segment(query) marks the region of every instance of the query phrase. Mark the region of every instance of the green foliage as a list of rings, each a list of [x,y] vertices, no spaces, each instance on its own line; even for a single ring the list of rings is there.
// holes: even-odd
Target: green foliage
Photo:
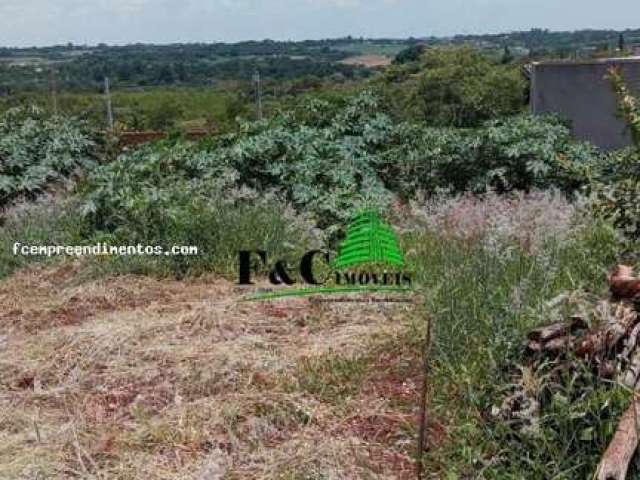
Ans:
[[[554,118],[520,115],[491,120],[501,110],[482,107],[483,92],[474,97],[480,107],[464,117],[476,128],[439,127],[394,120],[375,95],[365,92],[347,100],[309,99],[267,121],[239,124],[237,131],[200,143],[162,142],[120,155],[115,161],[96,167],[80,186],[79,197],[59,211],[39,210],[9,218],[0,237],[0,276],[31,261],[10,255],[13,242],[56,244],[195,245],[201,250],[197,257],[167,257],[103,258],[93,261],[98,272],[155,274],[180,276],[208,272],[235,274],[238,249],[267,250],[273,258],[299,257],[313,241],[316,225],[332,236],[364,208],[387,209],[397,196],[410,200],[419,192],[508,191],[558,187],[569,194],[587,184],[594,174],[619,180],[623,175],[637,175],[638,164],[635,156],[619,157],[621,165],[604,167],[599,152],[587,145],[574,143],[567,127]],[[450,238],[428,229],[403,236],[406,263],[416,271],[416,283],[423,288],[436,326],[432,415],[447,422],[449,442],[430,459],[444,479],[477,475],[477,459],[489,459],[483,471],[488,478],[521,478],[522,471],[532,471],[534,478],[571,478],[575,472],[592,471],[596,451],[610,438],[612,422],[625,399],[624,392],[603,387],[584,374],[575,382],[570,378],[548,402],[540,438],[531,438],[502,425],[487,424],[485,415],[510,378],[510,368],[522,355],[522,337],[532,327],[548,319],[543,304],[565,290],[599,290],[604,269],[615,261],[616,238],[608,224],[599,222],[577,228],[566,241],[548,240],[539,251],[530,251],[515,243],[491,248],[479,242]],[[12,154],[0,158],[21,159],[63,157],[62,165],[82,166],[89,143],[51,134],[64,121],[35,120],[7,123],[0,144]],[[338,404],[358,392],[368,359],[327,357],[314,362],[304,360],[294,374],[301,389]],[[472,72],[498,68],[461,50],[462,68]],[[452,62],[449,57],[432,79],[445,81]],[[28,149],[32,142],[46,148]]]
[[[273,191],[298,211],[311,214],[316,224],[333,236],[362,209],[371,208],[385,211],[397,195],[407,199],[418,192],[432,193],[441,189],[482,192],[490,188],[500,190],[558,187],[569,193],[586,182],[589,166],[598,154],[592,148],[572,142],[568,129],[553,118],[517,117],[491,123],[477,130],[439,129],[405,123],[395,123],[381,108],[377,98],[366,92],[350,99],[344,106],[322,100],[308,101],[293,111],[280,114],[271,121],[244,124],[238,132],[218,137],[215,141],[198,146],[179,143],[175,145],[161,144],[122,156],[114,163],[97,170],[86,189],[87,209],[99,222],[96,227],[110,231],[118,229],[134,232],[140,238],[153,238],[155,230],[164,228],[179,214],[174,211],[199,199],[204,201],[230,189],[249,188],[263,193]],[[143,226],[153,229],[137,231]]]
[[[12,109],[0,116],[0,207],[21,196],[32,198],[41,193],[54,182],[63,180],[93,164],[91,157],[92,142],[81,124],[72,119],[57,117],[49,118],[36,109]]]
[[[111,231],[117,233],[119,228],[125,229],[133,240],[152,240],[172,220],[178,220],[181,215],[180,209],[201,197],[208,198],[209,193],[214,196],[219,193],[227,180],[226,173],[221,168],[217,168],[206,154],[198,154],[185,143],[170,147],[160,143],[121,156],[114,162],[98,167],[89,178],[84,191],[84,212],[92,217],[97,229]],[[137,223],[146,216],[147,222]]]
[[[223,129],[234,123],[236,115],[248,117],[246,109],[249,99],[239,86],[234,94],[221,89],[203,88],[166,88],[142,89],[111,92],[116,125],[126,130],[151,130],[155,128],[190,127],[201,128],[205,127]],[[60,92],[57,96],[58,111],[65,115],[80,118],[94,128],[101,129],[106,128],[106,105],[103,93],[78,93]],[[43,110],[50,109],[50,98],[46,94],[33,93],[0,98],[0,112],[14,107],[36,105]],[[235,111],[229,118],[227,114],[230,109]]]
[[[352,55],[349,50],[336,48],[347,43],[338,41],[292,42],[277,42],[266,40],[261,42],[253,41],[230,44],[217,43],[202,44],[142,45],[79,47],[70,46],[24,49],[8,49],[0,53],[0,59],[9,63],[12,68],[0,69],[0,86],[5,86],[14,92],[41,90],[46,90],[48,72],[47,65],[54,62],[57,73],[57,83],[60,89],[86,92],[100,89],[105,77],[110,77],[115,90],[122,87],[209,86],[215,82],[230,80],[237,81],[250,81],[255,70],[259,69],[263,78],[282,81],[308,76],[327,78],[337,73],[347,78],[365,78],[370,75],[370,70],[359,66],[342,64],[338,61]],[[19,62],[25,55],[31,61]]]
[[[626,43],[636,43],[640,37],[640,30],[636,29],[632,30],[628,29],[622,32],[614,30],[598,30],[592,29],[573,31],[551,31],[547,29],[533,28],[527,31],[518,31],[494,35],[456,35],[450,43],[459,44],[469,44],[480,45],[487,49],[493,48],[499,51],[506,42],[514,51],[518,49],[531,59],[550,58],[575,58],[576,53],[586,58],[603,50],[607,51],[612,47],[618,46],[621,33]]]
[[[195,276],[212,272],[235,279],[237,274],[238,250],[266,250],[274,258],[300,258],[311,246],[317,246],[310,235],[310,226],[297,217],[277,199],[234,199],[215,198],[207,200],[198,199],[173,211],[180,216],[167,220],[165,225],[154,233],[153,241],[144,241],[144,245],[159,245],[166,248],[176,245],[193,245],[198,247],[198,256],[156,257],[113,257],[95,264],[96,275],[130,273],[171,277]],[[128,232],[123,227],[115,234],[94,232],[95,240],[104,241],[111,245],[136,244],[133,239],[138,232]],[[153,226],[141,211],[139,219],[143,229],[154,230]]]
[[[418,61],[424,52],[425,50],[425,46],[421,44],[417,44],[406,48],[399,52],[394,59],[393,63],[399,65]]]
[[[215,43],[211,44],[133,45],[111,47],[106,45],[88,46],[62,45],[38,48],[0,48],[0,93],[16,94],[25,91],[46,91],[48,82],[48,65],[55,62],[58,84],[63,89],[76,92],[97,91],[105,75],[110,77],[115,87],[184,86],[210,86],[212,81],[231,80],[249,81],[256,67],[262,71],[264,77],[280,81],[308,76],[327,79],[337,75],[349,79],[365,78],[371,74],[370,69],[338,63],[343,59],[352,55],[373,54],[395,56],[405,48],[411,60],[416,56],[412,52],[417,39],[356,39],[348,37],[344,38],[296,42],[250,41],[233,44]],[[530,30],[488,35],[460,35],[444,38],[430,37],[419,40],[428,48],[447,46],[474,45],[499,59],[504,45],[508,45],[516,57],[541,58],[573,57],[576,53],[588,57],[619,45],[621,36],[625,45],[640,42],[640,30],[583,30],[572,32],[554,32],[535,28]]]
[[[514,56],[510,49],[508,45],[505,45],[501,59],[501,63],[505,65],[512,63],[514,59]]]
[[[574,143],[570,130],[557,119],[552,117],[543,118],[528,115],[490,122],[481,133],[481,152],[478,163],[474,167],[478,173],[485,172],[485,184],[491,185],[499,191],[541,189],[555,186],[566,192],[573,192],[588,183],[592,169],[600,157],[597,149],[586,143]]]
[[[115,162],[98,169],[90,179],[84,192],[86,213],[94,218],[96,228],[111,232],[127,231],[130,237],[151,240],[158,237],[177,219],[185,216],[184,208],[191,208],[196,203],[205,204],[213,198],[221,198],[234,188],[250,188],[263,192],[274,191],[299,211],[313,213],[319,226],[326,227],[350,219],[350,215],[369,201],[386,206],[392,197],[377,176],[369,154],[376,149],[376,132],[389,127],[387,119],[379,118],[379,124],[369,122],[371,116],[376,116],[374,99],[366,96],[356,100],[349,107],[330,117],[336,122],[330,126],[320,112],[329,107],[326,102],[311,104],[298,112],[300,117],[323,126],[314,128],[286,114],[269,124],[265,122],[244,125],[240,132],[220,137],[213,143],[199,147],[179,143],[173,146],[159,144],[122,156]]]
[[[424,57],[424,71],[419,78],[417,88],[412,97],[421,110],[422,118],[431,125],[476,126],[483,121],[505,115],[517,113],[522,110],[524,103],[524,82],[517,70],[508,70],[498,66],[493,66],[481,55],[469,49],[431,50]]]
[[[398,102],[397,98],[403,99],[400,105],[400,109],[409,113],[411,118],[417,119],[433,126],[475,127],[486,121],[503,116],[516,114],[522,112],[525,102],[525,81],[517,68],[493,64],[483,55],[477,51],[467,47],[457,48],[436,48],[427,50],[418,64],[411,64],[402,69],[389,70],[386,75],[385,91],[391,103]]]
[[[612,153],[601,164],[593,188],[595,194],[593,205],[595,213],[611,220],[626,235],[627,239],[635,242],[640,239],[640,107],[637,99],[630,93],[620,72],[616,70],[610,70],[610,77],[614,90],[617,95],[621,114],[628,124],[635,144],[634,148]]]
[[[531,380],[540,394],[538,398],[541,403],[542,417],[537,429],[530,431],[518,431],[516,422],[496,422],[490,426],[491,440],[504,447],[505,455],[500,465],[489,469],[486,477],[490,479],[517,478],[525,468],[528,473],[527,478],[540,480],[551,478],[567,480],[579,478],[591,478],[599,460],[612,438],[620,418],[628,406],[632,395],[623,388],[604,384],[595,374],[577,363],[575,370],[567,372],[559,379],[553,379],[549,372],[553,366],[548,366],[547,371],[537,372]]]
[[[362,209],[387,210],[397,196],[407,200],[419,192],[430,194],[443,189],[455,192],[558,187],[569,193],[584,184],[598,155],[592,148],[572,142],[568,130],[555,119],[523,116],[491,122],[477,129],[435,128],[392,120],[375,96],[366,92],[349,98],[309,99],[267,121],[241,124],[237,131],[197,144],[174,141],[161,142],[119,156],[115,161],[96,167],[80,188],[81,216],[89,225],[85,241],[104,240],[114,244],[175,245],[197,245],[206,252],[196,259],[174,258],[161,262],[144,261],[141,267],[179,274],[225,268],[237,246],[227,239],[254,222],[256,247],[268,245],[278,250],[276,239],[283,240],[289,233],[303,240],[308,224],[293,232],[284,226],[288,204],[334,240],[343,233],[343,228]],[[39,193],[52,181],[63,178],[91,164],[87,153],[92,145],[77,122],[61,118],[48,119],[37,112],[10,111],[3,119],[2,160],[12,188],[4,198]],[[270,198],[265,204],[255,199]],[[221,242],[229,248],[216,247]]]
[[[14,255],[14,246],[17,241],[25,246],[40,245],[80,245],[90,233],[90,225],[82,219],[78,212],[78,202],[74,200],[69,200],[54,202],[48,199],[32,204],[24,204],[14,208],[0,222],[0,278],[7,276],[16,270],[34,263],[54,261],[53,257],[28,256]]]
[[[152,105],[151,109],[147,113],[147,121],[148,127],[154,130],[168,130],[174,128],[176,125],[176,121],[184,115],[183,106],[174,99],[169,98],[165,98],[160,101]]]
[[[576,143],[572,138],[569,129],[555,118],[524,115],[486,123],[482,128],[471,130],[424,128],[413,125],[401,124],[394,129],[396,147],[382,154],[380,163],[382,176],[391,189],[408,199],[418,191],[430,193],[440,189],[447,189],[453,192],[471,191],[483,192],[489,189],[500,191],[523,190],[556,187],[567,193],[573,192],[588,183],[591,170],[600,157],[599,151],[587,144]]]
[[[115,259],[107,267],[120,271],[153,272],[170,275],[196,274],[211,271],[233,274],[239,249],[266,249],[276,255],[284,255],[297,248],[301,251],[308,240],[307,225],[288,211],[286,205],[275,197],[263,196],[259,198],[249,190],[232,190],[238,175],[233,170],[218,162],[219,158],[212,154],[181,143],[171,147],[161,143],[120,157],[115,162],[99,167],[88,180],[81,193],[82,203],[81,216],[91,223],[94,233],[91,239],[117,245],[159,245],[167,248],[176,245],[196,245],[200,251],[198,257],[181,257],[130,259]]]
[[[606,162],[600,170],[598,178],[593,187],[594,192],[593,207],[595,214],[611,220],[618,229],[625,234],[626,238],[632,241],[637,241],[640,237],[640,152],[633,149],[610,154]]]
[[[523,357],[523,340],[532,328],[549,321],[548,301],[567,291],[605,292],[604,271],[615,261],[618,247],[613,230],[604,222],[589,222],[573,231],[570,237],[561,241],[549,239],[542,249],[528,253],[516,245],[482,246],[481,242],[458,240],[440,236],[439,232],[418,232],[404,236],[403,249],[408,252],[407,261],[416,267],[416,283],[422,286],[428,307],[435,326],[432,380],[433,397],[430,414],[445,423],[447,431],[446,443],[430,452],[427,464],[434,478],[464,478],[477,475],[479,465],[484,464],[484,478],[521,479],[523,471],[535,471],[529,478],[586,478],[569,473],[572,468],[593,472],[599,447],[609,441],[615,417],[623,403],[624,394],[594,383],[589,388],[570,390],[571,384],[567,383],[564,395],[578,400],[554,405],[543,418],[543,433],[541,437],[515,437],[508,425],[487,423],[491,409],[501,397],[503,385],[511,385],[514,365],[518,365]],[[580,432],[601,421],[589,443],[579,439]],[[588,378],[584,376],[582,385],[588,385]]]
[[[627,86],[620,70],[613,67],[609,72],[609,78],[611,82],[618,99],[620,115],[625,119],[629,126],[633,140],[638,148],[640,148],[640,103],[638,99],[632,95]]]

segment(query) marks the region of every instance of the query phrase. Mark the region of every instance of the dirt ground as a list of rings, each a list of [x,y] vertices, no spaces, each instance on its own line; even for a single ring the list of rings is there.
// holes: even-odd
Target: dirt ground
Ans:
[[[349,303],[323,303],[304,298],[266,303],[242,302],[243,290],[228,281],[212,277],[184,282],[125,276],[81,282],[82,265],[68,263],[55,267],[26,269],[0,282],[0,479],[56,479],[79,478],[114,479],[412,479],[419,383],[419,357],[406,341],[416,321],[411,304]]]

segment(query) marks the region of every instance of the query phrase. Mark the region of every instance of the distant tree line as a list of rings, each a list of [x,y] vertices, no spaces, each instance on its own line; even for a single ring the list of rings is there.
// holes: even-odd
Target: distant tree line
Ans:
[[[364,67],[339,63],[343,59],[354,54],[334,47],[358,40],[346,40],[300,42],[280,42],[268,41],[231,44],[178,44],[157,46],[140,44],[116,47],[101,45],[89,48],[70,45],[54,47],[25,49],[0,49],[0,91],[3,87],[15,91],[47,88],[50,74],[46,65],[20,64],[20,58],[40,58],[54,65],[58,88],[77,91],[89,91],[101,88],[104,78],[108,76],[115,88],[121,87],[182,85],[187,86],[204,86],[223,80],[250,80],[258,69],[263,78],[274,80],[289,80],[306,76],[324,78],[336,75],[349,79],[368,77],[370,71]]]

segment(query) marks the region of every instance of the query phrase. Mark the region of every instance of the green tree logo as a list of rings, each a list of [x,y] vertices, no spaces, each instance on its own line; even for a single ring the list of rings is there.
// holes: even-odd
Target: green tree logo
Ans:
[[[392,229],[382,221],[378,213],[374,211],[365,211],[356,217],[347,230],[346,240],[341,245],[338,257],[333,262],[334,269],[341,270],[365,264],[381,264],[396,267],[404,267],[404,258],[399,246],[398,240]]]
[[[405,267],[404,257],[397,238],[391,227],[383,222],[378,212],[371,210],[367,210],[357,216],[347,229],[347,234],[339,249],[339,255],[331,264],[332,270],[336,275],[335,283],[329,281],[331,274],[321,286],[315,285],[311,288],[295,289],[284,288],[248,297],[248,301],[264,301],[290,297],[300,297],[312,295],[357,294],[378,292],[395,293],[412,293],[411,279],[406,272],[397,271],[390,274],[385,270],[382,275],[372,269],[362,269],[358,272],[348,271],[353,267],[369,266],[374,267],[392,267],[399,270]]]

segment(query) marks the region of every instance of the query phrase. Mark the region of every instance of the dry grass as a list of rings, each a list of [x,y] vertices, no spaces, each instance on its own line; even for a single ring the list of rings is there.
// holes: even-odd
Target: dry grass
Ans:
[[[409,478],[411,470],[418,383],[416,352],[403,346],[411,319],[411,307],[401,305],[316,303],[301,299],[271,304],[238,302],[242,291],[229,282],[213,278],[184,282],[133,277],[110,278],[79,284],[82,266],[68,262],[56,268],[23,270],[0,283],[0,320],[4,326],[0,339],[0,478],[5,479],[282,479],[382,479]]]
[[[454,197],[439,197],[412,201],[406,215],[401,222],[407,230],[427,230],[436,231],[445,237],[462,240],[492,248],[505,248],[509,244],[516,244],[529,253],[539,253],[549,239],[563,241],[589,220],[576,204],[570,202],[561,192],[547,191],[533,191],[529,193],[520,192],[509,195],[500,195],[491,192],[482,196],[467,194]]]

